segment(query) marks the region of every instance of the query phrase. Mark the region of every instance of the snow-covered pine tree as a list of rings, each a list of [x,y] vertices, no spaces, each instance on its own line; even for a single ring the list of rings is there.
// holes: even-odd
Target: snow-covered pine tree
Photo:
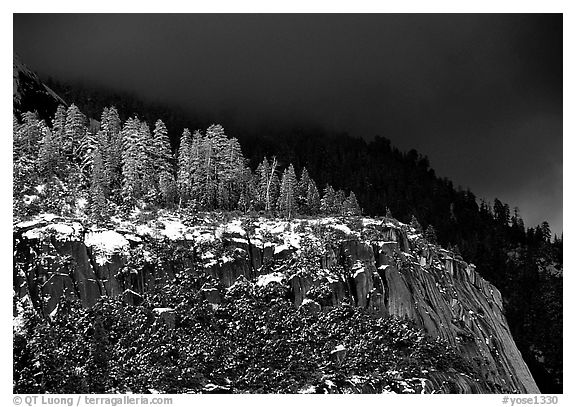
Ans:
[[[293,166],[290,164],[285,170],[282,177],[280,192],[280,196],[277,203],[278,208],[284,216],[290,219],[297,213],[297,191],[298,185],[297,180]]]
[[[37,160],[37,164],[40,174],[45,177],[49,177],[58,173],[61,163],[56,140],[51,130],[47,126],[42,129],[43,136],[41,140]]]
[[[386,207],[386,210],[385,217],[389,219],[393,219],[393,217],[392,213],[388,207]]]
[[[322,213],[327,215],[329,214],[333,214],[335,209],[335,200],[336,196],[335,192],[333,188],[330,184],[326,184],[322,198],[320,202],[320,208]]]
[[[146,202],[150,203],[157,202],[159,194],[158,185],[158,174],[155,168],[154,162],[155,158],[155,146],[149,126],[146,122],[141,122],[138,134],[138,153],[140,166],[139,170],[141,174],[142,183],[141,185],[143,196]]]
[[[339,190],[335,192],[334,207],[334,212],[335,214],[340,216],[344,214],[344,205],[346,198],[346,196],[343,190]]]
[[[189,175],[190,177],[191,199],[195,208],[201,201],[203,190],[204,190],[203,186],[206,178],[203,165],[204,150],[205,148],[203,134],[197,129],[192,136],[190,151]]]
[[[222,158],[218,175],[219,184],[218,193],[218,206],[223,209],[231,210],[236,206],[242,190],[243,176],[243,171],[245,167],[245,160],[242,153],[240,144],[236,138],[224,139],[223,145]]]
[[[414,228],[418,233],[422,233],[422,227],[415,215],[412,215],[410,226]]]
[[[317,215],[320,211],[320,198],[318,190],[316,184],[314,180],[310,179],[308,187],[307,195],[306,200],[306,205],[308,212],[308,214],[313,215]]]
[[[235,208],[244,212],[250,211],[254,210],[257,204],[258,198],[258,192],[255,175],[252,172],[249,167],[244,167],[240,175],[238,183],[239,187],[239,198],[237,204]]]
[[[163,203],[169,205],[174,202],[175,184],[172,168],[172,155],[166,125],[160,120],[156,120],[155,127],[153,133],[153,149],[154,165],[158,178],[158,187]]]
[[[274,208],[277,200],[278,199],[280,183],[278,178],[277,171],[278,162],[275,156],[274,156],[271,164],[268,169],[268,173],[266,179],[265,205],[265,210],[269,212]]]
[[[272,172],[273,165],[270,167],[271,175],[269,182],[267,192],[267,198],[266,198],[268,206],[268,212],[272,211],[276,206],[280,193],[280,179],[276,171]]]
[[[106,168],[103,159],[102,152],[98,144],[92,152],[93,156],[92,161],[93,163],[90,190],[90,212],[93,219],[100,221],[107,219],[108,215],[108,209],[105,192],[108,181],[107,182]]]
[[[178,151],[177,187],[180,201],[180,205],[184,204],[190,199],[191,189],[191,144],[192,142],[190,130],[186,128],[183,131],[180,141],[180,145]]]
[[[122,124],[117,109],[113,106],[109,108],[105,108],[102,114],[100,127],[104,134],[107,145],[107,150],[105,154],[106,158],[104,163],[107,176],[107,182],[109,190],[115,192],[121,189],[122,169],[122,139],[120,133],[122,129]]]
[[[308,189],[310,181],[310,177],[306,168],[307,167],[303,167],[299,180],[297,188],[297,197],[296,197],[299,210],[300,213],[309,213],[309,210],[307,206],[307,197]]]
[[[259,164],[255,172],[255,176],[257,188],[257,209],[261,210],[266,209],[267,205],[266,199],[267,195],[268,185],[268,179],[270,171],[270,165],[267,158],[264,157],[263,161]]]
[[[66,135],[65,131],[66,117],[66,108],[62,105],[58,105],[54,118],[52,121],[52,130],[53,134],[59,153],[63,153]]]
[[[37,149],[38,144],[42,138],[42,130],[45,126],[41,120],[38,117],[37,113],[29,112],[22,113],[22,122],[16,129],[13,145],[14,155],[17,157],[21,157],[25,155],[30,156],[36,156],[37,154],[36,147]]]
[[[211,125],[207,130],[204,139],[204,145],[203,152],[205,153],[203,162],[204,180],[202,185],[203,189],[201,199],[201,203],[203,207],[209,210],[214,209],[217,205],[219,192],[222,193],[219,189],[219,175],[221,175],[221,165],[225,158],[225,144],[226,146],[224,131],[223,127],[219,125]]]
[[[346,199],[343,205],[343,211],[344,215],[349,216],[357,216],[361,215],[361,210],[354,192],[350,192],[349,196]]]
[[[170,145],[167,128],[161,119],[158,119],[155,124],[154,131],[153,129],[152,155],[154,162],[154,166],[158,173],[166,171],[167,172],[171,172],[171,159],[172,155]]]
[[[141,192],[141,179],[139,159],[140,159],[140,137],[139,133],[140,129],[140,122],[137,117],[127,119],[121,132],[122,142],[122,195],[125,203],[132,206],[140,196]]]
[[[66,113],[65,132],[64,152],[72,161],[80,164],[82,161],[81,144],[86,134],[87,130],[86,122],[87,123],[86,118],[75,104],[71,104]]]

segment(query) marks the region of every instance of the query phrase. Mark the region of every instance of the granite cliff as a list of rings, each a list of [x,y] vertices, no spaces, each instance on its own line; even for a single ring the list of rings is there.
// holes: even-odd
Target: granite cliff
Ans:
[[[243,280],[255,286],[277,283],[286,289],[294,305],[312,313],[323,312],[348,301],[378,318],[393,317],[410,320],[430,337],[438,337],[454,348],[474,367],[475,379],[459,373],[432,372],[427,376],[428,391],[468,393],[499,392],[538,393],[538,388],[513,340],[503,312],[501,295],[496,288],[479,276],[473,264],[467,264],[459,255],[428,242],[418,230],[390,218],[355,218],[351,219],[327,218],[284,220],[228,216],[215,220],[212,213],[184,221],[167,213],[155,220],[138,222],[116,219],[105,228],[88,225],[79,220],[46,215],[14,225],[14,288],[16,297],[31,304],[40,313],[49,318],[57,313],[61,297],[78,298],[84,307],[91,307],[102,297],[122,298],[127,304],[138,305],[146,291],[172,283],[177,269],[210,273],[226,290]],[[216,288],[204,287],[201,292],[208,302],[217,305],[222,295]],[[156,310],[170,321],[170,310]]]

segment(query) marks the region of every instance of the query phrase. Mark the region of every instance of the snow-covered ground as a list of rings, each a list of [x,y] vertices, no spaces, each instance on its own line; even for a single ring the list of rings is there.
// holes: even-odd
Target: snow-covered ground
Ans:
[[[28,229],[23,235],[30,239],[37,239],[48,233],[52,234],[59,240],[84,240],[85,244],[93,250],[99,264],[106,264],[114,254],[127,253],[130,247],[130,241],[139,243],[146,239],[165,239],[173,241],[188,241],[201,247],[224,238],[237,244],[241,247],[249,243],[261,248],[273,247],[275,255],[287,251],[299,251],[304,238],[311,242],[319,242],[316,230],[320,228],[328,232],[331,230],[353,238],[359,238],[361,232],[340,218],[334,217],[307,218],[287,220],[281,219],[237,217],[224,221],[211,213],[198,215],[193,224],[186,224],[172,213],[161,211],[155,219],[139,222],[141,211],[136,211],[129,219],[111,218],[112,223],[116,225],[109,229],[102,229],[92,226],[86,230],[78,221],[49,214],[42,214],[29,221],[16,224],[16,228]],[[208,267],[234,261],[231,252],[217,256],[208,251],[200,255]],[[365,228],[374,225],[382,225],[384,221],[370,218],[362,218],[360,225]],[[418,236],[413,229],[408,228],[410,237],[414,238]],[[277,274],[266,278],[280,278]],[[259,284],[266,284],[266,280],[262,280]],[[391,223],[390,227],[400,227]]]

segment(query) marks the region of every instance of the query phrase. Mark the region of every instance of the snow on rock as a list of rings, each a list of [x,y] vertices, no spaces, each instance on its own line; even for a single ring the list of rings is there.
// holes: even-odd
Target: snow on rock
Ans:
[[[87,203],[88,203],[87,199],[83,198],[80,198],[76,200],[76,207],[80,209],[82,209],[86,208]]]
[[[347,350],[345,346],[341,344],[338,344],[331,352],[331,354],[333,354],[337,352],[345,351]]]
[[[315,301],[308,298],[305,298],[302,302],[299,308],[303,310],[309,314],[317,314],[317,313],[321,312],[321,307],[319,303]]]
[[[273,272],[268,274],[262,275],[259,276],[256,282],[256,285],[262,287],[267,285],[273,282],[276,282],[281,284],[285,279],[285,275],[283,273],[277,272]]]
[[[39,199],[38,195],[24,195],[24,203],[27,207],[28,206],[35,201],[36,201]]]
[[[200,258],[203,260],[213,259],[215,256],[212,252],[208,251],[209,252],[205,252],[200,255]]]
[[[165,308],[160,307],[158,308],[154,308],[152,311],[157,314],[160,315],[166,312],[173,312],[174,310],[173,308],[169,308],[163,307]]]
[[[353,234],[352,230],[346,225],[342,224],[329,224],[330,227],[334,229],[339,230],[346,234],[347,235],[349,235]]]
[[[288,222],[279,220],[271,220],[263,218],[259,218],[255,225],[256,226],[255,230],[255,234],[258,238],[262,239],[262,235],[268,234],[277,235],[281,234],[285,232],[288,226]]]
[[[40,239],[45,236],[52,235],[59,241],[68,241],[79,237],[83,227],[80,223],[75,222],[71,223],[54,223],[41,227],[31,229],[22,234],[26,239]],[[40,224],[41,220],[34,220],[36,221],[23,222],[15,226],[22,228],[36,224]]]
[[[227,233],[233,234],[244,235],[246,234],[245,230],[242,228],[240,220],[233,220],[233,221],[225,225],[224,226],[223,231]]]
[[[89,231],[86,235],[84,241],[87,247],[91,247],[94,252],[97,263],[102,266],[107,263],[113,254],[117,254],[126,253],[129,249],[129,242],[124,236],[114,231],[108,230],[101,231]]]
[[[129,233],[124,234],[124,236],[127,240],[132,241],[138,243],[142,242],[142,238],[136,235]]]
[[[136,233],[141,236],[145,236],[158,237],[159,233],[153,229],[148,225],[144,224],[140,225],[136,225]]]
[[[300,248],[300,244],[301,236],[299,233],[291,232],[289,233],[284,235],[284,241],[290,245],[290,246],[298,249]]]
[[[169,239],[172,240],[185,240],[186,228],[180,221],[170,220],[163,220],[161,221],[164,225],[164,229],[161,233]]]
[[[55,307],[49,315],[50,318],[54,318],[57,314],[59,307],[59,303],[57,303]]]
[[[300,394],[313,394],[317,392],[316,386],[310,385],[307,386],[297,392]]]
[[[230,256],[226,255],[223,255],[220,259],[220,263],[222,264],[226,263],[230,263],[234,262],[234,258]]]
[[[186,239],[188,240],[192,240],[199,244],[205,243],[209,243],[214,242],[216,238],[213,232],[211,231],[205,231],[196,229],[191,232],[186,234]]]
[[[281,253],[290,249],[288,245],[287,244],[283,244],[274,247],[274,253],[275,255]]]

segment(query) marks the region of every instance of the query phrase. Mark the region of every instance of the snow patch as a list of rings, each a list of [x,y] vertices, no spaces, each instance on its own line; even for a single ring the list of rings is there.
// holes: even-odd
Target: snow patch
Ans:
[[[161,315],[166,312],[172,312],[175,310],[172,308],[163,308],[159,307],[161,308],[154,308],[152,311],[158,315]]]
[[[24,203],[27,207],[28,206],[39,199],[38,195],[24,195]]]
[[[164,225],[164,229],[162,232],[162,234],[171,240],[183,240],[185,237],[186,228],[181,222],[172,220],[163,220],[162,222]]]
[[[268,273],[270,274],[260,275],[256,281],[256,285],[262,287],[267,285],[273,282],[276,282],[281,284],[285,278],[284,274],[283,274],[279,272]]]
[[[110,257],[114,254],[126,253],[129,249],[129,242],[124,236],[114,231],[106,230],[102,231],[91,231],[86,234],[85,241],[86,246],[91,247],[93,250],[96,257],[96,262],[101,266],[109,262]]]
[[[329,227],[341,231],[347,235],[349,235],[353,234],[352,230],[347,226],[343,224],[329,224]]]
[[[88,202],[87,199],[83,198],[80,198],[76,200],[76,207],[80,209],[84,209],[87,205]]]
[[[346,351],[347,349],[344,345],[340,344],[339,344],[331,351],[331,355],[332,354],[339,352]]]
[[[83,228],[81,224],[75,222],[71,224],[57,223],[46,225],[46,226],[29,230],[24,233],[23,236],[28,239],[39,239],[48,234],[53,234],[55,238],[59,241],[65,241],[70,240],[73,238],[79,238],[79,233]],[[29,221],[24,223],[30,223]],[[19,226],[23,226],[21,223]]]
[[[284,245],[275,246],[274,249],[274,253],[275,255],[280,253],[284,251],[288,251],[289,250],[289,246],[286,244],[282,244]]]
[[[244,235],[246,234],[245,230],[242,228],[240,220],[233,220],[233,221],[225,225],[224,230],[225,232],[233,234]]]

